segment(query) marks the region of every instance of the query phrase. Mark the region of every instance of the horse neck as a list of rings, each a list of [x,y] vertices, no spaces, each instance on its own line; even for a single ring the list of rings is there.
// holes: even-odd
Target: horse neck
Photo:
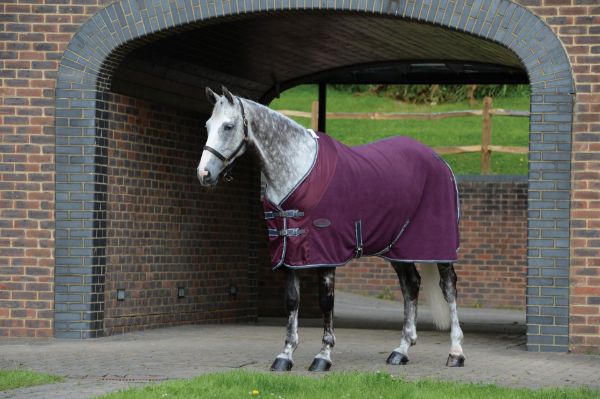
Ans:
[[[250,126],[250,138],[256,148],[262,163],[262,171],[267,181],[266,194],[270,201],[276,204],[283,200],[300,181],[310,169],[316,156],[317,147],[314,139],[304,127],[277,112],[266,107],[248,100],[243,101],[247,109]]]

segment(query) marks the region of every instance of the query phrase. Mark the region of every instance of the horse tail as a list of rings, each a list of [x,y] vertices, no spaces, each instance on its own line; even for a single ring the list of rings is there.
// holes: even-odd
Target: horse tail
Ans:
[[[448,330],[450,327],[450,313],[448,305],[444,297],[440,286],[439,285],[440,277],[438,269],[435,264],[425,264],[421,269],[421,275],[424,289],[428,304],[431,310],[434,326],[439,330]]]

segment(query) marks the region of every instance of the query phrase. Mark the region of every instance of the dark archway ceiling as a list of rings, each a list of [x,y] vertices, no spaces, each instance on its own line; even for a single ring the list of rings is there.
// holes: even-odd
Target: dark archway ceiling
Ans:
[[[279,91],[303,83],[527,83],[527,75],[516,55],[498,44],[467,34],[433,25],[370,14],[354,14],[306,12],[259,14],[226,19],[162,38],[138,48],[123,59],[113,78],[113,88],[116,92],[188,108],[203,109],[207,107],[204,97],[204,86],[209,85],[216,88],[222,83],[241,95],[265,101],[272,99]]]

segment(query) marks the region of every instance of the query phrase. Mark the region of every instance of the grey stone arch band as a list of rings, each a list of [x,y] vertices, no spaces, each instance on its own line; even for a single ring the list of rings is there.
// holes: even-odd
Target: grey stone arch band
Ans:
[[[108,113],[105,101],[112,71],[120,59],[142,39],[152,42],[154,34],[186,29],[190,24],[219,23],[218,17],[238,15],[247,16],[272,12],[311,10],[395,16],[400,20],[420,21],[467,33],[501,44],[517,55],[527,71],[531,88],[528,227],[527,348],[536,351],[568,351],[569,281],[570,168],[574,86],[570,64],[560,41],[545,23],[525,8],[506,0],[396,0],[260,1],[120,0],[99,11],[88,20],[72,39],[61,61],[56,90],[56,201],[55,336],[63,338],[88,338],[103,335],[104,279],[106,264],[107,139]]]

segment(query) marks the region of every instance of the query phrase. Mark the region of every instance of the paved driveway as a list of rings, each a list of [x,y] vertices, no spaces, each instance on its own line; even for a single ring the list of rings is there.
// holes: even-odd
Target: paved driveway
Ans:
[[[20,366],[68,377],[65,383],[0,393],[0,398],[87,398],[121,388],[169,379],[192,377],[202,373],[240,368],[266,371],[282,346],[284,337],[283,320],[266,319],[257,325],[200,325],[169,328],[83,341],[57,340],[53,339],[32,341],[1,339],[0,344],[0,368]],[[412,348],[410,365],[393,367],[384,364],[388,353],[398,345],[400,308],[398,304],[342,294],[338,296],[336,337],[338,341],[333,357],[335,371],[380,371],[410,379],[427,377],[515,386],[538,387],[551,385],[600,387],[600,358],[596,356],[529,353],[524,350],[523,312],[508,311],[464,310],[466,368],[452,369],[444,367],[449,346],[448,333],[423,330],[419,332],[418,344]],[[292,373],[303,374],[320,347],[321,330],[314,321],[305,321],[301,323],[300,337],[301,343],[295,355],[296,365]],[[420,327],[429,325],[427,312],[421,311]]]

